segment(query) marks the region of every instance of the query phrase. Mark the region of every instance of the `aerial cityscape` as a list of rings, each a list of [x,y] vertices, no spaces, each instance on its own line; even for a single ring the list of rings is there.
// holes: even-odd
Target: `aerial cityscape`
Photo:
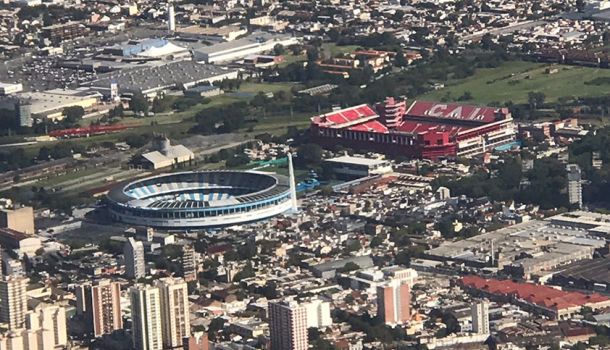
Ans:
[[[610,0],[161,0],[13,0],[0,5],[0,350],[114,349],[119,350],[562,350],[610,349]]]

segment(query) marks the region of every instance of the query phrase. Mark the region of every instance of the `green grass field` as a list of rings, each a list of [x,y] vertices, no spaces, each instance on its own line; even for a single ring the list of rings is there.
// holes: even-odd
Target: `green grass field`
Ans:
[[[243,82],[240,87],[239,92],[253,93],[264,92],[269,92],[276,93],[280,91],[290,91],[293,86],[299,86],[299,84],[291,83],[261,83]]]
[[[356,50],[359,46],[355,45],[351,45],[339,46],[334,43],[324,43],[321,48],[322,48],[323,53],[326,57],[331,56],[331,57],[335,57],[341,54],[348,53],[350,53]]]
[[[527,102],[528,92],[541,92],[545,94],[547,102],[552,102],[562,98],[569,98],[591,96],[600,96],[608,94],[610,86],[601,86],[584,84],[596,78],[610,77],[610,69],[602,69],[596,68],[546,64],[520,61],[507,62],[498,68],[479,69],[473,76],[463,79],[445,82],[445,88],[440,90],[427,93],[418,97],[419,99],[440,100],[444,98],[448,100],[456,100],[466,92],[470,92],[473,98],[470,102],[480,103],[484,104],[494,102],[504,103],[510,101],[517,103]],[[549,74],[545,71],[549,68],[559,70],[555,74]]]

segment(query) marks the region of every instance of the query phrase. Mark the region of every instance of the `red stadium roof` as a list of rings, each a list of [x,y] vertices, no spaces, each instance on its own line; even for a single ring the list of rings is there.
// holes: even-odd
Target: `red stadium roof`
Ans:
[[[441,124],[432,122],[423,122],[404,120],[397,128],[399,131],[418,134],[435,131],[436,132],[446,132],[450,134],[450,135],[454,135],[463,130],[467,129],[467,127],[456,126],[446,125]]]
[[[497,109],[492,107],[455,104],[446,104],[434,102],[420,101],[415,101],[407,111],[406,115],[410,117],[437,119],[449,119],[469,121],[476,121],[484,123],[489,123],[494,122]]]
[[[387,133],[388,129],[385,125],[380,122],[376,120],[371,120],[364,123],[360,124],[359,124],[349,127],[349,130],[358,131],[364,131],[380,133]]]
[[[458,133],[478,126],[496,121],[497,108],[455,104],[439,104],[434,102],[416,101],[411,104],[397,128],[397,131],[418,134],[424,134],[430,132],[445,132],[452,136]],[[364,104],[312,117],[312,123],[320,127],[358,131],[382,133],[389,133],[387,126],[377,120],[379,116],[373,107]],[[449,120],[463,121],[467,123],[448,123]],[[501,110],[505,113],[509,112]]]
[[[520,283],[509,280],[501,280],[485,279],[478,276],[467,276],[459,280],[459,284],[492,294],[513,296],[531,303],[550,309],[559,310],[574,307],[578,307],[593,303],[604,302],[610,299],[600,294],[594,293],[589,295],[577,292],[567,292],[546,286],[529,283]]]
[[[361,119],[363,123],[365,120],[377,118],[378,116],[375,110],[371,107],[365,104],[348,108],[337,111],[334,111],[318,116],[312,118],[312,122],[321,126],[332,127],[346,127],[351,125],[355,122],[358,123]]]

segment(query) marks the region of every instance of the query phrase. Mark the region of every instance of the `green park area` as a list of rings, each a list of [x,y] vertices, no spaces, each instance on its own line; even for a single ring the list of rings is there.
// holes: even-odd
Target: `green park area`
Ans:
[[[263,83],[243,82],[238,90],[206,99],[200,98],[198,102],[181,111],[172,110],[158,113],[145,117],[138,117],[128,114],[118,120],[118,123],[131,127],[129,129],[116,133],[92,136],[91,137],[47,142],[41,142],[23,147],[27,154],[35,155],[42,146],[50,147],[59,142],[77,143],[86,147],[96,143],[121,141],[130,135],[141,134],[163,133],[173,139],[180,139],[188,136],[192,127],[196,125],[195,115],[205,115],[206,110],[224,107],[240,102],[249,102],[259,92],[276,94],[282,91],[289,92],[297,85],[292,83]],[[275,134],[284,133],[289,126],[304,127],[308,125],[309,115],[296,113],[274,114],[260,112],[255,115],[256,123],[248,123],[247,127],[243,128],[239,133],[266,132]],[[79,124],[88,125],[97,120],[93,118],[85,119]],[[169,96],[165,98],[175,101],[185,98],[180,96]]]
[[[547,102],[554,102],[565,98],[569,100],[580,97],[591,97],[607,95],[610,88],[610,69],[550,64],[520,61],[509,61],[496,68],[478,68],[475,74],[464,79],[450,80],[446,82],[439,82],[445,84],[444,88],[421,95],[418,99],[452,101],[459,100],[484,104],[495,103],[502,104],[509,101],[516,103],[527,103],[529,92],[541,92],[545,94]]]

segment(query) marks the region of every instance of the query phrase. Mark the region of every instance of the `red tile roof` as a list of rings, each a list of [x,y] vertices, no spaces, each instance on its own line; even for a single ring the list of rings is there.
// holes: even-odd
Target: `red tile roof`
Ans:
[[[547,286],[528,283],[521,283],[508,280],[501,280],[485,279],[478,276],[466,276],[459,280],[458,284],[493,294],[513,296],[531,303],[550,309],[559,310],[574,307],[583,306],[589,304],[609,301],[610,299],[598,293],[587,294],[576,292],[567,292]]]

